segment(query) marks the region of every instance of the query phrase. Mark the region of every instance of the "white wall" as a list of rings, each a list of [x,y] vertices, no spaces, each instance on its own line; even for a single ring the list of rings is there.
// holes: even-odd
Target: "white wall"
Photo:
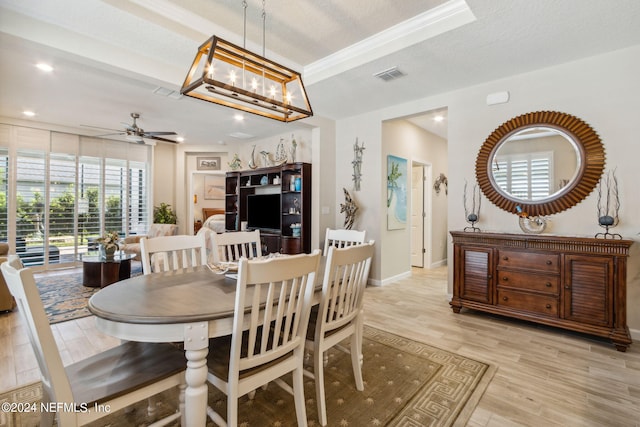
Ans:
[[[640,201],[638,194],[640,146],[636,124],[640,115],[640,83],[640,46],[626,49],[546,69],[531,72],[448,93],[395,106],[338,121],[336,128],[338,141],[349,141],[358,135],[368,143],[363,169],[363,182],[373,195],[363,200],[364,209],[374,218],[366,220],[367,229],[377,230],[377,237],[380,237],[384,221],[381,214],[384,187],[381,155],[387,156],[381,145],[380,127],[383,121],[445,106],[449,108],[448,151],[449,181],[448,213],[449,230],[459,230],[465,227],[462,202],[464,181],[475,182],[474,166],[477,153],[485,138],[502,123],[520,114],[541,110],[556,110],[577,116],[592,126],[602,139],[606,152],[606,168],[616,168],[621,199],[620,223],[615,231],[637,242],[632,248],[628,266],[628,322],[636,337],[640,335],[640,292]],[[566,235],[593,236],[602,230],[597,224],[595,195],[591,194],[578,205],[564,212],[552,216],[548,233]],[[520,233],[516,216],[496,208],[483,198],[478,226],[484,230]],[[395,253],[406,252],[406,242],[401,239],[385,238],[377,247],[376,258],[392,259]],[[486,106],[486,96],[491,93],[505,90],[510,91],[510,103],[492,106]],[[373,263],[372,277],[384,281],[393,270],[388,266]],[[339,145],[336,149],[336,160],[351,158]],[[338,181],[347,179],[349,171],[338,168],[336,175]],[[452,289],[452,275],[450,269],[448,289]]]

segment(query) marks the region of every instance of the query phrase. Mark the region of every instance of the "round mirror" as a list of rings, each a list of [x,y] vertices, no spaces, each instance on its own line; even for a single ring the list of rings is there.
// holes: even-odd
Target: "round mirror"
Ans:
[[[605,158],[603,146],[600,139],[592,128],[576,117],[557,112],[536,112],[523,115],[510,120],[499,127],[487,138],[481,148],[476,161],[476,176],[480,187],[487,198],[497,206],[509,212],[525,212],[530,216],[549,215],[563,211],[582,201],[595,187],[603,171]]]

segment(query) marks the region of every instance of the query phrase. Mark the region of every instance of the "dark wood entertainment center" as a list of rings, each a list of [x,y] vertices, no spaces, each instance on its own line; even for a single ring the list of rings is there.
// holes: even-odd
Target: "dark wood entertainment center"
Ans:
[[[632,240],[627,240],[541,235],[528,235],[476,232],[452,231],[454,263],[453,297],[450,304],[455,313],[459,313],[463,307],[609,338],[619,351],[625,351],[632,342],[626,319],[626,265]]]
[[[280,220],[279,228],[260,229],[263,248],[269,253],[279,252],[288,254],[311,253],[311,164],[299,162],[277,166],[238,171],[227,172],[225,182],[225,228],[229,231],[239,231],[243,222],[248,221],[248,196],[256,194],[280,194],[280,204],[277,214]],[[299,236],[290,225],[300,223]],[[300,177],[298,186],[294,183]]]

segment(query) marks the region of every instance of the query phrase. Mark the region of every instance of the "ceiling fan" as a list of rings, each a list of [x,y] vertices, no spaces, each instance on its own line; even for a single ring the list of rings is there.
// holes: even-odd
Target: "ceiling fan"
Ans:
[[[99,127],[86,125],[80,125],[85,127],[89,127],[106,130],[111,130],[117,132],[100,135],[96,135],[99,137],[118,135],[124,135],[127,140],[133,142],[141,144],[146,144],[145,139],[174,143],[178,143],[176,141],[162,137],[162,136],[177,135],[176,132],[145,131],[137,125],[137,119],[141,117],[139,113],[130,113],[133,120],[133,124],[122,123],[125,127],[125,129],[121,131],[119,130]]]

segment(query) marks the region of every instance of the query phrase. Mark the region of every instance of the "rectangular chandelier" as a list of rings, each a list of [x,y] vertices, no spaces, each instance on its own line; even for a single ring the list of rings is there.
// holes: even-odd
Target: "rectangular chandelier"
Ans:
[[[288,123],[289,122],[309,117],[313,115],[301,77],[299,73],[215,36],[213,36],[200,46],[181,89],[181,94]]]

